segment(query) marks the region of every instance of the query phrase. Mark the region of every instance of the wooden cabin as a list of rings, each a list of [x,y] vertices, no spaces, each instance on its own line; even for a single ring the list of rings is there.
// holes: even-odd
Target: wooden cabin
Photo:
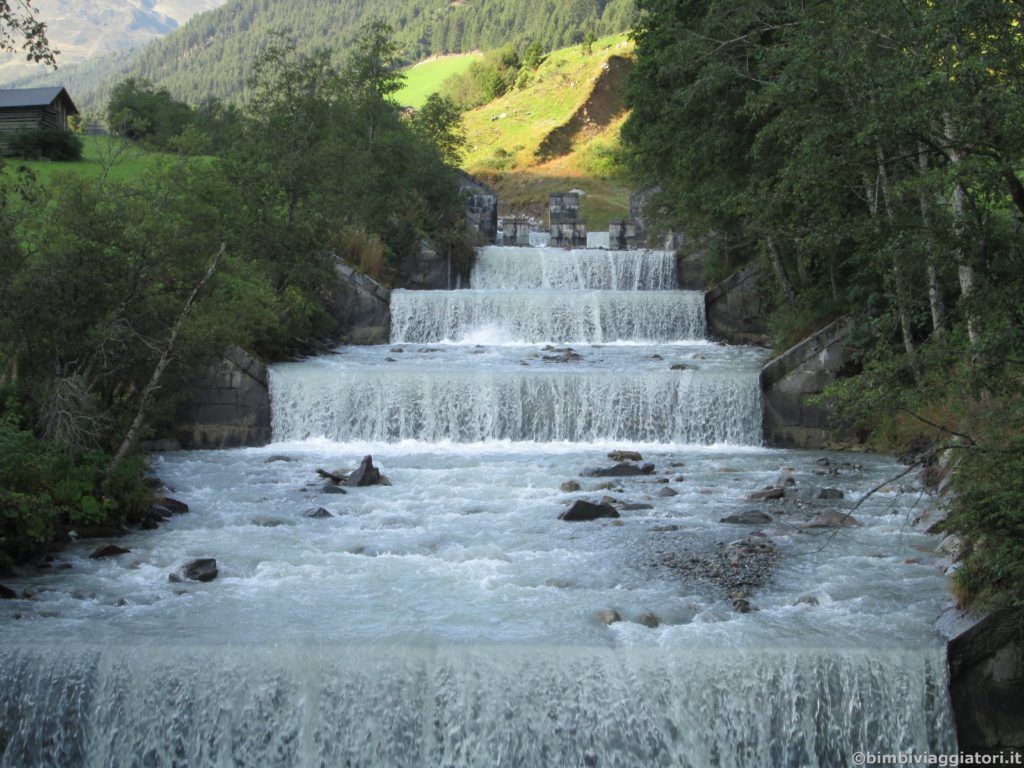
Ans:
[[[56,87],[21,89],[0,89],[0,133],[11,134],[21,131],[45,128],[53,128],[68,129],[68,117],[80,114],[64,87]]]

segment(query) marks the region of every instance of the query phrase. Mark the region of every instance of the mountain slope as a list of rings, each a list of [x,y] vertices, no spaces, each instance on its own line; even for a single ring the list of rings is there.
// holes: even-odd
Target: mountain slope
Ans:
[[[142,46],[179,28],[195,15],[223,4],[226,0],[37,0],[34,4],[40,20],[46,23],[51,44],[60,51],[59,62],[61,67],[72,65],[115,51]],[[26,62],[21,55],[0,56],[0,82],[7,82],[38,73],[39,65]]]
[[[628,30],[636,16],[636,0],[340,0],[334,3],[317,0],[230,0],[224,6],[196,17],[180,29],[142,49],[128,61],[90,74],[88,65],[75,72],[81,90],[74,96],[89,108],[100,108],[112,83],[128,76],[141,77],[169,88],[175,96],[196,103],[210,96],[235,100],[243,93],[250,67],[275,32],[288,31],[302,49],[329,48],[341,56],[360,25],[371,18],[382,18],[393,26],[404,55],[411,62],[433,55],[491,49],[528,40],[540,42],[546,50],[580,41],[588,31],[603,35]],[[61,81],[60,72],[37,79],[33,84]]]
[[[592,230],[605,229],[609,220],[629,217],[629,191],[615,158],[620,129],[626,115],[623,98],[626,79],[633,66],[633,45],[622,35],[599,39],[587,55],[579,45],[551,52],[525,88],[517,88],[490,103],[467,113],[464,120],[470,145],[462,166],[470,173],[485,179],[498,191],[502,215],[527,215],[542,219],[549,194],[580,188],[586,193],[580,207]]]

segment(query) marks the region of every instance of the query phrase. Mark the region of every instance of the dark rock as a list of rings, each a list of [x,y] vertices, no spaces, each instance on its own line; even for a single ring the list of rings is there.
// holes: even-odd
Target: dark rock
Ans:
[[[837,500],[842,499],[846,496],[841,490],[834,488],[823,488],[818,491],[816,498],[820,500]]]
[[[594,468],[588,469],[581,473],[584,477],[616,477],[639,476],[652,474],[655,470],[655,466],[650,463],[640,465],[624,462],[608,468]]]
[[[750,493],[747,497],[748,500],[757,501],[766,501],[782,499],[785,495],[785,489],[773,487]]]
[[[208,582],[215,580],[219,573],[217,562],[214,558],[203,558],[193,560],[183,565],[175,572],[169,575],[169,581],[176,583],[187,581]]]
[[[769,515],[755,510],[749,510],[725,517],[720,520],[721,523],[748,525],[760,525],[770,523],[772,519]]]
[[[658,526],[655,526],[647,530],[651,532],[659,533],[664,532],[675,532],[680,530],[679,526],[675,525],[662,525]]]
[[[315,519],[324,519],[333,517],[332,513],[322,507],[315,509],[311,509],[304,513],[304,517]]]
[[[642,456],[639,452],[622,450],[617,450],[608,453],[607,456],[610,460],[617,462],[627,462],[632,461],[637,462],[642,461]]]
[[[151,519],[143,519],[139,524],[140,529],[145,530],[155,530],[159,528],[159,523]]]
[[[389,351],[393,353],[404,353],[404,350],[405,351],[403,347],[394,347],[389,350]]]
[[[670,370],[675,371],[682,371],[689,370],[691,366],[681,363],[678,363],[671,365]]]
[[[393,363],[398,361],[394,358],[390,357],[383,358],[385,362],[389,362]]]
[[[667,486],[660,489],[655,495],[662,498],[669,498],[674,497],[679,495],[677,491]]]
[[[567,493],[576,492],[581,490],[581,486],[578,481],[572,480],[563,482],[560,486],[560,490]]]
[[[597,504],[578,498],[571,507],[559,515],[560,520],[573,522],[590,521],[602,518],[620,518],[619,512],[608,503]]]
[[[639,618],[640,623],[649,628],[654,629],[660,626],[662,622],[660,618],[652,612],[644,612]]]
[[[335,485],[326,484],[321,488],[321,492],[328,495],[340,495],[345,494],[348,492],[342,488]]]
[[[852,527],[861,526],[862,524],[849,514],[836,511],[825,511],[818,514],[803,526],[806,528],[829,528]]]
[[[658,478],[655,482],[663,485],[667,484],[671,481],[667,478]]]
[[[154,507],[164,511],[172,515],[187,514],[190,510],[189,506],[185,503],[172,498],[165,497],[156,500]]]
[[[645,503],[620,503],[620,509],[624,511],[637,511],[650,510],[655,509],[653,505]]]
[[[744,614],[757,610],[746,598],[733,598],[732,603],[733,607],[736,612]]]
[[[317,468],[316,472],[318,476],[335,484],[346,484],[348,473],[345,469],[336,469],[331,472],[329,472],[321,468]]]
[[[805,595],[800,597],[795,601],[794,605],[807,605],[812,607],[820,604],[818,598],[812,595]]]
[[[17,594],[12,590],[0,584],[0,599],[7,600],[17,599]]]
[[[104,559],[118,556],[123,554],[127,554],[131,552],[131,550],[114,545],[106,545],[100,547],[89,555],[89,559]]]
[[[265,460],[264,463],[268,464],[280,462],[289,462],[287,463],[298,461],[295,457],[284,455],[272,455]]]
[[[347,485],[351,487],[363,487],[375,485],[381,483],[381,475],[380,470],[373,466],[371,455],[367,455],[362,460],[359,467],[347,477]]]
[[[143,478],[143,483],[145,487],[152,490],[156,490],[164,487],[164,483],[159,477],[153,476],[147,476]]]
[[[622,618],[618,611],[611,609],[603,609],[596,612],[595,617],[598,621],[609,626],[614,623],[621,622]]]

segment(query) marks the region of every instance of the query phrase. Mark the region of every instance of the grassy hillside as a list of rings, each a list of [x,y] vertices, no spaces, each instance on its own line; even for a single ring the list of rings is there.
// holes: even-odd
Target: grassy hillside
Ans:
[[[405,71],[406,79],[404,87],[395,96],[396,101],[403,106],[420,108],[429,96],[439,91],[441,86],[449,77],[465,72],[475,59],[483,58],[481,54],[474,52],[465,54],[455,54],[431,58],[418,63]]]
[[[196,104],[211,96],[237,101],[242,96],[253,64],[275,35],[284,32],[293,37],[304,52],[323,47],[343,58],[360,25],[375,17],[391,23],[403,55],[411,62],[435,55],[494,49],[510,43],[522,48],[535,40],[546,50],[580,41],[588,30],[603,35],[628,29],[637,17],[636,0],[462,0],[453,3],[434,0],[346,0],[337,3],[318,0],[229,0],[225,5],[197,16],[171,34],[139,50],[128,60],[107,57],[93,72],[87,63],[75,72],[76,91],[73,95],[80,106],[90,110],[101,109],[112,84],[132,75],[168,88],[177,98]],[[27,86],[61,82],[63,73],[41,71],[38,77],[22,82]]]
[[[48,160],[34,160],[8,159],[5,164],[9,169],[24,166],[31,169],[41,183],[47,183],[58,173],[77,173],[89,178],[98,179],[107,169],[107,178],[113,181],[129,181],[141,177],[160,163],[174,156],[148,152],[140,149],[136,146],[112,137],[86,137],[82,161],[73,162],[56,162]]]
[[[629,216],[629,189],[625,186],[615,159],[619,131],[625,115],[622,99],[623,84],[632,64],[633,47],[624,34],[598,40],[587,55],[579,45],[552,52],[536,72],[529,84],[465,115],[465,122],[470,146],[463,163],[467,171],[489,181],[499,193],[503,215],[522,214],[542,216],[549,194],[577,188],[586,192],[580,206],[592,230],[605,229],[608,221]]]

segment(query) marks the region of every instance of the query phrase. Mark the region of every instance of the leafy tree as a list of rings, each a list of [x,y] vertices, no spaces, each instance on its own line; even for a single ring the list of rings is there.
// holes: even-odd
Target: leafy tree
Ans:
[[[37,12],[28,0],[0,0],[0,50],[14,52],[20,48],[25,51],[28,60],[55,67],[58,51],[52,49],[46,35],[46,24],[38,19]]]

